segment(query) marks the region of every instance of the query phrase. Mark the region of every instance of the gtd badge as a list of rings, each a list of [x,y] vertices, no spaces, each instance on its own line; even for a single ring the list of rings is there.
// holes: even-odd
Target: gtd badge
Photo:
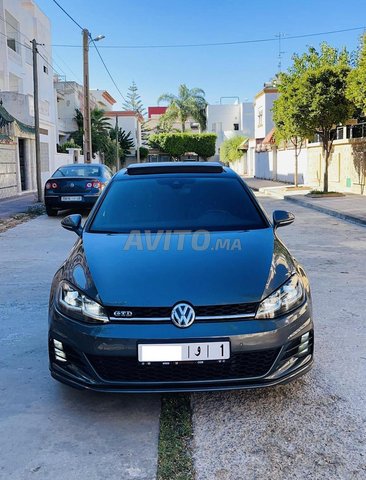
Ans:
[[[133,312],[131,311],[114,311],[113,313],[114,317],[123,318],[128,318],[133,316]]]

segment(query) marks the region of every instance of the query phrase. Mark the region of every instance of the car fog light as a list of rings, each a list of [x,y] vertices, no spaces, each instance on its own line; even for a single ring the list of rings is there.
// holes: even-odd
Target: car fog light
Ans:
[[[302,356],[308,354],[309,350],[309,332],[307,332],[307,333],[301,336],[301,339],[300,344],[298,348],[298,356]]]
[[[55,347],[60,350],[63,351],[63,346],[62,342],[59,341],[55,339],[53,339],[53,341],[54,347]]]
[[[54,349],[55,356],[56,360],[60,361],[61,362],[66,362],[67,360],[66,355],[63,349],[63,345],[60,341],[53,339]]]

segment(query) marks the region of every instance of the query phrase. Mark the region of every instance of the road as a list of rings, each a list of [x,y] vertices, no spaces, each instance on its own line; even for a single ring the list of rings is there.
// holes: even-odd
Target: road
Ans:
[[[160,405],[160,398],[156,396],[121,396],[78,391],[62,385],[50,378],[48,370],[47,339],[47,307],[50,283],[53,274],[66,256],[76,237],[60,227],[60,217],[53,219],[42,216],[0,234],[0,393],[0,478],[15,480],[39,479],[44,480],[99,480],[103,478],[111,480],[151,480],[155,478],[156,469]]]
[[[318,479],[327,480],[364,480],[366,476],[366,280],[365,268],[366,229],[287,202],[263,197],[261,201],[269,213],[275,209],[291,210],[297,216],[294,224],[279,230],[280,236],[305,268],[311,280],[316,327],[315,336],[315,366],[308,375],[289,385],[263,390],[193,395],[194,454],[198,480],[268,480]]]

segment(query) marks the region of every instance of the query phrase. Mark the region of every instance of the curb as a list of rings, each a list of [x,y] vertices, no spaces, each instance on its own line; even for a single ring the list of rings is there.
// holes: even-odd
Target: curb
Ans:
[[[318,205],[313,204],[291,196],[284,196],[284,200],[303,206],[303,207],[318,211],[325,214],[347,221],[351,223],[357,224],[366,227],[366,220],[359,217],[348,214],[343,213]]]
[[[249,185],[248,185],[251,190],[255,192],[262,193],[263,195],[270,196],[277,199],[282,199],[284,198],[283,195],[279,194],[277,194],[271,191],[271,192],[266,191],[267,188],[274,188],[272,187],[253,187]]]

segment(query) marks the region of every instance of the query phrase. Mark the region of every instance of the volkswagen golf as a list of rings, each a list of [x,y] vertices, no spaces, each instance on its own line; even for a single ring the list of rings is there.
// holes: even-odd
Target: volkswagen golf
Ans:
[[[202,391],[264,387],[288,382],[307,372],[312,367],[314,338],[310,287],[304,269],[290,253],[277,235],[277,228],[293,223],[294,217],[290,212],[276,210],[270,220],[243,179],[217,162],[133,164],[116,174],[103,191],[84,225],[79,214],[70,215],[62,220],[63,227],[76,233],[78,237],[67,259],[56,273],[51,288],[49,308],[49,348],[50,370],[54,378],[71,386],[101,391],[131,392]]]

